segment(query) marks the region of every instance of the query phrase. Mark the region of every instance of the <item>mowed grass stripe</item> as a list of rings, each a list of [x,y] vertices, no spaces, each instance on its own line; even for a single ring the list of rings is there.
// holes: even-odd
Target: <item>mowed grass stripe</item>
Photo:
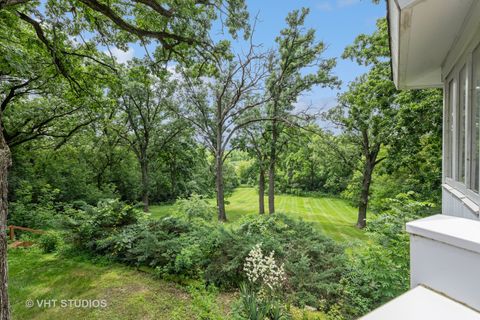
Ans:
[[[348,241],[358,239],[365,239],[365,234],[354,226],[356,222],[357,213],[357,209],[349,204],[345,200],[327,196],[317,197],[307,197],[288,195],[276,195],[276,212],[283,213],[291,217],[314,223],[316,227],[327,235],[339,241]],[[226,199],[228,203],[226,207],[227,217],[230,223],[235,223],[246,215],[258,214],[258,192],[255,188],[247,187],[240,187],[235,190],[231,196]],[[151,211],[153,217],[160,217],[172,212],[172,205],[167,205],[163,210],[164,206],[152,206]],[[268,198],[265,196],[265,210],[268,215]],[[211,203],[215,205],[215,199],[210,199]]]
[[[315,223],[315,224],[323,233],[328,234],[329,232],[324,228],[324,224],[319,222],[315,218],[317,214],[321,213],[316,207],[315,205],[316,199],[307,198],[303,198],[303,201],[308,203],[309,210],[307,211],[308,221]]]
[[[341,228],[337,227],[338,223],[337,215],[334,216],[331,212],[337,212],[332,209],[327,208],[331,206],[327,206],[331,201],[331,200],[327,198],[323,200],[325,201],[318,201],[316,198],[314,202],[318,207],[322,207],[318,209],[320,213],[325,222],[324,223],[324,224],[329,226],[330,227],[327,233],[334,233],[338,235],[343,239],[347,240],[348,237],[346,237]]]

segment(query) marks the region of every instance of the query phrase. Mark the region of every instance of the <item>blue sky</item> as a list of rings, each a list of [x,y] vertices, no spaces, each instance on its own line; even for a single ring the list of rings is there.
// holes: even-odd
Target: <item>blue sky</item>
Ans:
[[[252,17],[258,13],[259,20],[255,32],[255,42],[263,44],[265,48],[273,47],[275,38],[285,26],[285,18],[290,11],[304,7],[310,8],[310,13],[306,21],[306,27],[316,29],[317,39],[322,40],[327,46],[325,57],[337,57],[337,66],[333,72],[343,81],[342,90],[346,88],[348,83],[367,70],[350,60],[344,60],[340,57],[345,47],[353,42],[356,36],[362,33],[372,33],[376,28],[375,23],[378,18],[386,16],[385,4],[376,5],[369,0],[247,0],[248,8]],[[338,90],[315,88],[311,92],[305,94],[299,99],[302,104],[312,104],[318,108],[328,107],[335,103]]]
[[[341,91],[346,89],[348,83],[367,70],[350,60],[344,60],[340,57],[345,47],[353,42],[356,36],[362,33],[372,33],[375,29],[375,23],[377,19],[386,15],[385,3],[378,5],[373,4],[371,0],[247,0],[248,9],[252,17],[258,15],[259,20],[256,27],[254,41],[258,44],[263,44],[264,49],[274,47],[274,41],[280,30],[285,27],[285,18],[289,11],[303,7],[310,7],[310,13],[306,21],[306,28],[314,28],[318,39],[323,41],[327,46],[325,57],[337,57],[337,66],[334,70],[334,74],[338,76],[343,82]],[[335,100],[338,90],[315,88],[310,92],[306,93],[299,99],[299,103],[305,105],[312,105],[316,108],[327,108],[335,104]],[[121,62],[135,56],[143,56],[144,52],[138,45],[132,45],[127,53],[116,49],[114,53]],[[233,47],[239,47],[241,43],[233,43]],[[222,37],[217,34],[214,38]]]

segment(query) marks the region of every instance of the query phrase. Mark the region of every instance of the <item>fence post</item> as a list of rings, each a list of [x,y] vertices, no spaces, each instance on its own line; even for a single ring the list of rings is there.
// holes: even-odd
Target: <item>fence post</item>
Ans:
[[[10,231],[10,240],[13,241],[14,239],[14,228],[11,224],[9,227]]]

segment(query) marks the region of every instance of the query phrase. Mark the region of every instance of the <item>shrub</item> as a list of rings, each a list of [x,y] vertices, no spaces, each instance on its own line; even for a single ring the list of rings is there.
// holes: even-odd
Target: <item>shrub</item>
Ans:
[[[333,304],[337,300],[341,287],[339,283],[345,269],[345,259],[343,247],[325,236],[308,223],[288,218],[283,215],[278,214],[271,216],[250,216],[238,228],[231,231],[221,229],[210,253],[209,263],[206,267],[205,276],[207,280],[221,287],[238,287],[241,282],[247,280],[243,271],[245,258],[256,244],[262,243],[262,248],[267,252],[274,251],[278,262],[284,265],[287,281],[285,292],[292,303],[302,306],[307,305],[318,307],[321,301],[325,301],[327,307]]]
[[[244,271],[245,259],[256,245],[261,243],[263,252],[275,252],[275,259],[283,268],[287,279],[284,292],[288,301],[301,306],[306,304],[318,307],[322,303],[328,307],[336,301],[340,287],[339,281],[345,268],[343,248],[313,228],[311,224],[290,219],[282,215],[266,216],[251,216],[244,220],[238,228],[227,228],[221,224],[204,220],[204,211],[198,212],[191,207],[193,203],[199,202],[205,204],[202,199],[195,198],[185,202],[185,206],[192,209],[189,214],[166,217],[156,220],[146,218],[140,219],[136,210],[117,202],[104,203],[88,212],[80,212],[71,219],[70,227],[77,247],[133,265],[145,265],[154,268],[160,276],[167,277],[200,279],[219,288],[238,288],[241,283],[248,280]],[[267,255],[262,258],[268,259],[272,258]]]
[[[409,237],[405,230],[405,224],[409,221],[419,218],[432,207],[432,203],[415,201],[415,193],[405,193],[386,201],[387,209],[375,219],[371,221],[367,230],[372,241],[356,248],[351,254],[347,266],[347,271],[341,281],[343,287],[342,292],[342,298],[339,307],[345,318],[350,319],[356,318],[365,314],[409,289]]]
[[[249,253],[245,260],[244,267],[244,271],[248,280],[248,284],[240,284],[240,303],[237,312],[240,318],[247,319],[256,319],[260,320],[267,319],[273,319],[277,320],[290,318],[289,314],[283,305],[284,296],[282,290],[285,283],[286,277],[283,267],[276,262],[273,250],[269,255],[264,254],[261,248],[261,244],[257,244]]]
[[[9,224],[37,229],[53,228],[56,227],[59,220],[59,211],[60,203],[57,202],[57,198],[61,190],[54,188],[47,184],[46,183],[39,191],[35,198],[31,188],[25,188],[17,199],[9,204],[10,213],[9,220]]]
[[[78,247],[98,252],[102,251],[98,245],[105,239],[109,237],[114,237],[117,233],[122,232],[123,227],[135,224],[143,214],[140,210],[135,209],[131,206],[123,203],[118,200],[103,200],[98,203],[97,207],[87,207],[85,211],[75,211],[67,218],[66,225],[72,232],[72,237],[74,242]]]
[[[189,285],[187,289],[189,294],[192,299],[191,305],[198,319],[211,320],[220,320],[224,319],[221,313],[217,302],[217,298],[218,294],[217,289],[213,286],[207,286],[202,282],[196,282]]]
[[[63,238],[60,232],[51,230],[46,232],[39,237],[39,245],[43,252],[46,253],[50,253],[56,251],[60,248],[63,243]]]
[[[216,208],[209,203],[202,197],[196,194],[194,194],[187,199],[182,199],[177,201],[177,209],[180,213],[184,215],[190,220],[195,218],[199,218],[207,221],[211,221],[215,216]]]

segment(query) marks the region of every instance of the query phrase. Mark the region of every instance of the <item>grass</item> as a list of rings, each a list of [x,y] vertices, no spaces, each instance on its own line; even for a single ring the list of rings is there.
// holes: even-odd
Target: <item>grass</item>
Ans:
[[[80,320],[89,319],[96,320],[163,319],[167,320],[204,319],[229,319],[232,304],[237,297],[236,293],[223,293],[211,295],[205,291],[189,291],[184,287],[155,278],[149,274],[119,264],[98,264],[81,257],[68,258],[55,254],[44,254],[34,247],[27,249],[10,249],[8,253],[9,263],[9,293],[13,319],[50,320]],[[71,300],[106,300],[106,308],[88,308],[62,307],[62,301]],[[305,311],[292,307],[293,320],[307,319],[316,320],[325,319],[324,313]],[[46,300],[57,300],[55,307],[51,301],[50,307],[37,305]],[[32,300],[35,304],[32,308],[25,305],[28,300]]]
[[[237,297],[231,293],[222,293],[212,296],[202,296],[202,292],[193,293],[183,286],[155,278],[150,274],[117,264],[103,264],[80,257],[67,258],[54,254],[43,254],[37,249],[9,249],[9,292],[11,299],[13,319],[57,320],[64,319],[106,319],[110,320],[123,319],[227,319],[233,302]],[[364,239],[366,235],[354,227],[356,216],[356,209],[341,199],[330,197],[304,197],[288,195],[278,195],[276,199],[277,210],[290,216],[311,222],[328,235],[338,240]],[[237,223],[246,215],[257,214],[258,197],[254,188],[241,187],[237,189],[228,200],[227,215],[231,224]],[[61,301],[70,299],[82,300],[105,300],[108,305],[104,308],[60,308]],[[175,212],[175,205],[152,206],[151,213],[153,217],[160,217]],[[325,319],[321,312],[309,312],[293,309],[294,319]],[[57,300],[57,306],[48,308],[36,306],[29,308],[25,305],[30,298],[35,302],[45,300]]]
[[[81,258],[70,258],[66,259],[54,254],[42,254],[38,249],[9,249],[9,290],[13,319],[34,319],[38,320],[69,319],[73,320],[80,319],[167,319],[171,320],[196,319],[198,312],[191,296],[185,289],[174,284],[157,279],[150,275],[121,265],[99,265]],[[108,305],[104,308],[60,308],[62,301],[67,299],[105,300]],[[56,307],[49,308],[36,305],[30,308],[25,306],[28,299],[35,301],[58,299]],[[219,294],[217,298],[220,309],[227,312],[229,308],[223,306],[230,303],[229,298]]]
[[[283,213],[291,217],[302,219],[313,223],[319,229],[326,234],[339,241],[347,241],[357,239],[365,239],[365,234],[354,226],[356,222],[357,213],[357,209],[349,204],[344,200],[338,198],[325,196],[319,197],[307,196],[281,195],[276,195],[276,211]],[[258,194],[254,188],[246,187],[241,187],[236,189],[232,195],[227,199],[228,205],[226,206],[227,216],[230,223],[234,223],[240,220],[243,216],[251,214],[257,214],[258,210]],[[151,213],[153,217],[161,217],[172,213],[176,210],[173,204],[168,205],[152,206]],[[267,198],[265,202],[267,205]]]

